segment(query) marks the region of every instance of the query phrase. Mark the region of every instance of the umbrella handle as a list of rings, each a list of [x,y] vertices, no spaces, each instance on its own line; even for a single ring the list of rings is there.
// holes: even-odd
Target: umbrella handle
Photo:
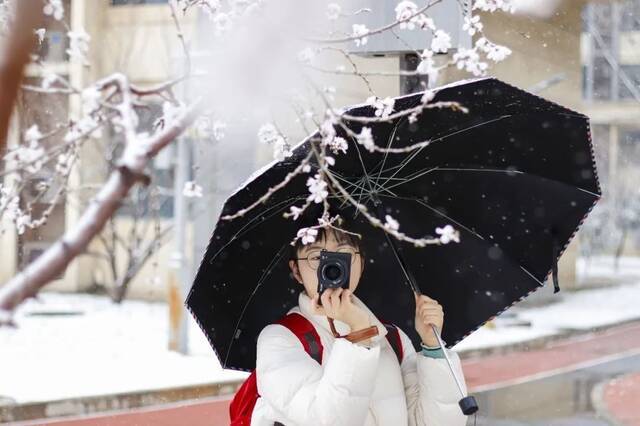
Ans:
[[[446,351],[446,348],[436,327],[434,324],[430,324],[435,335],[438,341],[438,343],[443,353],[451,373],[455,381],[460,393],[463,398],[459,401],[459,405],[465,415],[470,415],[478,411],[478,406],[476,401],[474,397],[465,395],[465,393],[459,380],[454,370],[450,359]]]

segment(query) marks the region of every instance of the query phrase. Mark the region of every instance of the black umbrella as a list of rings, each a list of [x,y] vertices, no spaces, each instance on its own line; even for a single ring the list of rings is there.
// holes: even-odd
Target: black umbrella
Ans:
[[[369,123],[377,145],[401,148],[430,139],[428,145],[404,154],[370,152],[337,128],[349,145],[346,153],[336,155],[332,173],[356,199],[378,215],[389,214],[400,222],[400,231],[410,236],[434,236],[434,229],[450,223],[460,232],[460,243],[419,247],[397,240],[372,225],[337,193],[328,198],[333,210],[355,222],[351,230],[363,234],[367,263],[356,293],[376,315],[403,328],[419,349],[419,337],[414,328],[414,298],[410,285],[442,304],[446,316],[442,336],[449,348],[519,300],[543,286],[558,259],[601,194],[595,168],[588,117],[492,78],[467,81],[437,89],[433,102],[445,101],[458,102],[468,109],[468,113],[448,108],[424,110],[415,121],[404,116],[385,123]],[[315,169],[297,176],[265,202],[236,219],[218,221],[186,302],[225,368],[250,372],[255,366],[257,336],[264,326],[277,320],[296,304],[302,287],[292,279],[286,262],[291,241],[304,223],[281,217],[292,205],[301,206],[308,196],[307,179],[315,173]],[[233,214],[255,202],[299,165],[318,138],[316,134],[295,147],[293,155],[264,169],[239,189],[225,202],[221,216]],[[395,98],[395,113],[420,105],[422,93]],[[373,117],[376,109],[368,104],[347,109],[350,116]],[[363,124],[353,120],[346,125],[358,134]],[[308,213],[318,216],[320,203]]]

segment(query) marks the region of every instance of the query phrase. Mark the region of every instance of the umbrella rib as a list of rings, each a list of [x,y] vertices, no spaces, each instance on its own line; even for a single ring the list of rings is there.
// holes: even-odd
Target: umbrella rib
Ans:
[[[462,228],[475,235],[480,239],[485,240],[481,235],[454,219],[443,213],[431,206],[423,200],[419,198],[415,197],[409,197],[395,196],[395,198],[400,199],[411,201],[414,201],[428,208],[439,215],[449,220]]]
[[[380,178],[386,162],[386,160],[388,157],[389,152],[388,150],[392,144],[394,138],[398,128],[401,123],[403,123],[406,118],[405,118],[398,120],[395,126],[391,135],[388,140],[387,145],[387,149],[384,154],[383,160],[379,170],[378,175],[375,179],[375,184],[377,185]]]
[[[440,137],[431,139],[431,143],[443,140],[452,136],[472,130],[478,127],[484,126],[484,125],[502,120],[510,117],[513,115],[504,115],[502,116],[473,125],[442,136]],[[405,167],[408,161],[402,167],[395,172],[392,176],[393,177]],[[425,145],[416,150],[416,155],[427,146]],[[415,158],[415,155],[407,159],[409,160]],[[383,184],[384,186],[388,182],[388,178]]]
[[[238,329],[240,323],[249,304],[259,288],[267,277],[282,258],[288,247],[288,244],[284,244],[278,252],[274,257],[269,264],[267,268],[263,273],[253,291],[249,297],[242,310],[239,317],[233,332],[231,336],[235,336]],[[233,337],[226,354],[224,364],[226,365],[229,356],[233,345]]]
[[[472,230],[467,227],[454,219],[444,214],[432,207],[426,203],[421,199],[414,197],[397,197],[398,199],[402,199],[411,201],[415,201],[420,204],[426,207],[440,215],[455,223],[483,241],[488,241],[483,236]],[[528,269],[523,266],[518,262],[511,260],[521,269],[525,272],[532,278],[541,286],[545,285],[533,275]],[[512,259],[511,256],[507,258]]]
[[[430,169],[425,169],[415,172],[418,174],[405,178],[405,181],[396,183],[388,187],[390,189],[394,188],[436,170],[463,171],[471,171],[495,173],[518,174],[532,176],[566,185],[599,198],[601,196],[586,189],[554,179],[536,174],[514,169],[491,169],[469,168],[434,167]]]
[[[257,225],[257,218],[263,215],[256,215],[253,219],[248,222],[230,238],[228,242],[221,247],[212,257],[208,263],[212,263],[219,253],[223,250],[229,245],[237,238],[245,232],[249,231],[253,226]],[[305,199],[307,198],[298,196],[284,200],[281,202],[270,207],[262,213],[266,213],[272,210],[276,210],[280,208],[286,204],[291,204],[298,200]],[[270,218],[279,211],[275,211],[266,218]]]

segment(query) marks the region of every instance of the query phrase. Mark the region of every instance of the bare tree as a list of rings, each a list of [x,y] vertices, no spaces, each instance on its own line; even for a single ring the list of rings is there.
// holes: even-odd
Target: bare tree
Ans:
[[[90,241],[100,234],[136,184],[149,185],[150,178],[147,172],[149,161],[170,144],[206,110],[222,117],[224,108],[241,116],[227,100],[242,97],[242,91],[250,93],[255,106],[261,102],[261,96],[276,104],[286,104],[297,118],[302,131],[309,135],[319,128],[319,137],[312,139],[312,150],[284,180],[270,189],[255,203],[223,218],[229,220],[241,216],[284,187],[297,175],[310,173],[312,159],[317,168],[309,178],[309,198],[301,206],[292,206],[286,217],[296,218],[313,203],[322,203],[324,210],[316,226],[301,229],[296,238],[313,235],[312,228],[334,225],[336,217],[329,217],[327,196],[330,192],[356,208],[373,226],[381,228],[398,239],[420,246],[446,243],[443,238],[417,238],[401,232],[396,220],[388,215],[384,223],[376,217],[346,189],[331,168],[334,156],[346,150],[346,141],[337,135],[336,129],[342,129],[351,140],[372,152],[391,153],[415,151],[431,143],[423,141],[402,149],[378,146],[368,126],[404,117],[413,122],[425,109],[452,108],[464,113],[465,107],[456,102],[433,102],[434,92],[425,90],[420,106],[404,111],[394,111],[393,99],[376,95],[368,79],[376,74],[360,71],[352,46],[364,46],[370,38],[387,33],[399,38],[398,31],[421,31],[430,41],[422,51],[415,52],[421,60],[415,70],[383,74],[389,77],[408,76],[427,76],[432,80],[447,67],[456,67],[478,76],[486,74],[490,62],[502,62],[510,53],[509,49],[491,42],[484,34],[479,12],[514,11],[508,0],[476,0],[470,9],[464,11],[464,31],[476,39],[471,48],[453,48],[451,36],[434,22],[429,13],[441,0],[426,1],[420,6],[411,1],[398,1],[394,19],[375,29],[356,22],[358,18],[370,10],[344,10],[335,3],[320,3],[286,2],[272,5],[267,1],[220,2],[205,0],[171,0],[169,4],[186,61],[185,73],[155,87],[140,88],[134,85],[121,73],[110,75],[84,88],[76,87],[59,75],[47,76],[40,87],[23,87],[27,90],[80,96],[83,113],[81,120],[61,124],[55,131],[65,133],[62,144],[44,152],[39,142],[51,136],[31,127],[24,137],[25,143],[8,153],[12,165],[5,173],[17,170],[38,170],[45,162],[57,160],[59,173],[67,176],[80,146],[90,141],[103,126],[112,125],[122,134],[124,148],[105,184],[91,200],[79,222],[28,267],[0,288],[0,310],[6,323],[13,310],[27,298],[33,296],[77,256],[85,252]],[[366,102],[376,108],[376,117],[355,117],[335,106],[331,87],[323,86],[324,76],[353,76],[365,85],[371,95]],[[206,43],[211,60],[196,69],[191,58],[191,44],[182,31],[178,12],[189,13],[195,9],[209,16],[211,42]],[[10,94],[17,92],[23,65],[32,45],[23,41],[32,38],[36,24],[31,17],[20,15],[20,8],[5,43],[21,52],[6,60],[18,62],[17,71],[7,82]],[[273,148],[274,158],[280,160],[291,155],[290,139],[275,116],[257,129],[258,140]],[[137,117],[134,108],[149,102],[150,97],[165,99],[160,127],[151,133],[140,133],[136,128]],[[34,227],[47,218],[34,219],[15,202],[17,188],[1,188],[0,213],[9,210],[17,226]],[[82,30],[69,31],[70,44],[69,55],[76,60],[85,61],[89,38]],[[140,241],[131,257],[138,257],[117,280],[120,288],[136,270],[153,244]],[[174,94],[177,84],[199,82],[199,90],[188,105]],[[316,59],[324,55],[340,55],[352,69],[329,69]],[[44,0],[45,12],[52,14],[61,14],[60,0]],[[212,120],[209,127],[214,134],[224,127],[224,122]],[[196,196],[202,189],[195,182],[189,182],[189,193]],[[256,89],[255,69],[262,69],[264,76]],[[355,133],[346,122],[362,124],[362,132]],[[284,94],[270,97],[272,86]],[[269,76],[277,76],[278,82],[269,81]],[[6,136],[7,123],[0,130]]]

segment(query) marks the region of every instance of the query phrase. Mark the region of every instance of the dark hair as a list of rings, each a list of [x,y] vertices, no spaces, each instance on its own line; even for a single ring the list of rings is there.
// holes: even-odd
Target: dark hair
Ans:
[[[365,260],[365,254],[362,246],[360,237],[356,235],[333,228],[322,227],[316,228],[319,232],[316,236],[316,241],[318,242],[326,240],[327,236],[327,232],[333,232],[334,235],[337,242],[341,244],[348,244],[357,249],[360,253],[361,258]],[[289,259],[294,260],[298,258],[298,252],[305,247],[300,237],[296,242],[294,246],[291,246]],[[344,221],[339,226],[336,222],[337,227],[350,231],[349,229],[344,226]]]

